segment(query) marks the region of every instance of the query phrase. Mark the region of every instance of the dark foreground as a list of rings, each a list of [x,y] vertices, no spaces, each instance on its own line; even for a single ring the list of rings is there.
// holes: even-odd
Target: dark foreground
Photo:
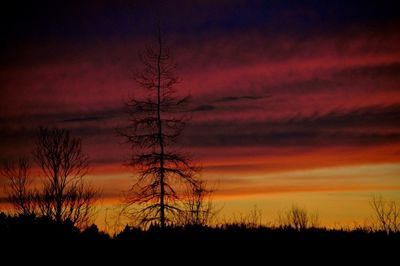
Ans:
[[[91,265],[99,263],[109,263],[113,265],[139,265],[160,263],[170,265],[214,264],[241,263],[248,265],[278,265],[290,263],[303,263],[317,265],[356,263],[358,265],[362,263],[397,264],[400,250],[400,233],[388,235],[382,232],[368,232],[360,230],[348,231],[338,230],[312,229],[302,230],[267,228],[268,227],[250,228],[245,225],[227,225],[221,228],[200,227],[192,226],[168,228],[164,230],[155,227],[145,231],[129,227],[113,237],[98,231],[97,226],[91,226],[82,232],[69,223],[58,224],[53,221],[31,217],[11,217],[0,213],[0,235],[2,259],[6,261],[10,259],[17,264],[24,262],[29,262],[35,265],[40,264],[50,264],[59,265],[87,263]]]

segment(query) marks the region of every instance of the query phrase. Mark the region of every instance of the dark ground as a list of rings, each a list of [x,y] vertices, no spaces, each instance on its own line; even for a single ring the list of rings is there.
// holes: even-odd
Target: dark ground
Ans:
[[[387,235],[383,232],[370,232],[359,230],[348,231],[338,230],[314,229],[301,230],[269,228],[265,227],[251,228],[245,225],[227,225],[221,228],[199,227],[192,226],[168,228],[164,231],[156,227],[151,228],[146,231],[127,227],[122,232],[112,237],[99,231],[95,225],[81,231],[68,222],[60,224],[47,219],[31,217],[13,217],[0,213],[0,235],[2,259],[7,262],[15,262],[0,265],[18,265],[23,262],[35,265],[51,264],[55,265],[80,264],[143,265],[163,264],[170,265],[214,264],[218,263],[224,265],[232,263],[240,263],[246,265],[277,265],[299,263],[308,265],[357,264],[398,265],[400,250],[400,233]]]

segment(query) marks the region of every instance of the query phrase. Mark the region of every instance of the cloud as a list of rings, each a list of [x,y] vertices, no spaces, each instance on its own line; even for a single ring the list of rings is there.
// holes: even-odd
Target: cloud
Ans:
[[[248,95],[245,95],[241,96],[228,96],[215,99],[214,102],[218,103],[223,102],[233,102],[243,100],[256,100],[263,99],[268,97],[270,96],[260,96]]]
[[[396,126],[396,122],[400,117],[400,104],[395,104],[391,105],[379,105],[363,107],[350,110],[337,110],[321,115],[316,114],[309,117],[299,117],[289,118],[281,124],[286,124],[298,128],[304,127],[315,128],[348,128],[355,129],[359,128],[364,129],[376,128],[383,129],[386,127],[400,129],[400,127]]]
[[[344,69],[338,72],[335,76],[335,77],[339,77],[343,75],[354,77],[369,77],[371,76],[376,77],[395,78],[399,76],[400,72],[400,62],[397,62],[393,63],[373,65],[364,66],[346,69]]]
[[[216,107],[212,105],[200,105],[196,107],[191,110],[191,111],[196,112],[198,112],[211,111],[216,109]]]
[[[84,112],[81,111],[79,112],[58,113],[53,115],[55,117],[61,117],[59,118],[68,117],[60,120],[61,123],[78,123],[95,122],[99,122],[107,120],[118,119],[126,116],[123,107],[119,108],[115,106],[116,107],[103,108],[91,110]]]
[[[106,119],[108,118],[103,117],[89,116],[87,117],[81,117],[66,119],[65,119],[61,121],[67,123],[74,122],[81,122],[96,121]]]
[[[300,116],[288,117],[278,120],[248,121],[244,120],[240,120],[205,122],[199,122],[193,125],[188,124],[188,131],[185,137],[185,144],[189,146],[214,146],[218,147],[231,146],[266,146],[270,147],[321,146],[350,145],[348,146],[376,145],[388,143],[396,143],[400,142],[400,126],[397,126],[400,116],[400,104],[395,105],[383,106],[373,106],[358,108],[350,110],[338,110],[323,114],[314,114],[310,116]]]

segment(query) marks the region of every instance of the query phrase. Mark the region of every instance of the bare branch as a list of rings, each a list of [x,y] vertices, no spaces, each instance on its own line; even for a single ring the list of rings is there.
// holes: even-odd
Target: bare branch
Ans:
[[[43,183],[43,187],[41,191],[36,191],[34,197],[37,204],[42,215],[50,217],[59,222],[69,220],[78,226],[82,226],[86,224],[93,213],[94,203],[99,193],[91,187],[84,183],[83,178],[87,173],[89,168],[87,156],[82,153],[81,140],[70,136],[70,134],[67,130],[54,128],[50,129],[41,127],[39,131],[38,138],[34,152],[35,157],[44,175]]]
[[[4,161],[3,166],[0,171],[0,173],[3,177],[8,178],[9,184],[6,188],[6,192],[8,197],[8,201],[13,205],[15,210],[17,214],[26,215],[30,215],[35,214],[35,204],[32,190],[30,187],[32,182],[32,178],[30,176],[30,164],[26,158],[20,158],[17,163],[15,163],[8,161]]]

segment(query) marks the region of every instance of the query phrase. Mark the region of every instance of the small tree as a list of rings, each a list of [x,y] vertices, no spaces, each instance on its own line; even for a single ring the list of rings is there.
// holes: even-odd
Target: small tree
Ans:
[[[390,201],[386,200],[381,197],[374,196],[370,202],[370,205],[374,213],[374,218],[373,226],[376,230],[380,230],[386,232],[387,234],[399,232],[400,230],[400,205],[395,201]]]
[[[29,188],[32,182],[30,175],[30,164],[26,158],[20,158],[17,163],[15,163],[8,161],[3,161],[3,166],[0,173],[4,177],[9,180],[9,185],[5,187],[8,198],[8,200],[13,206],[17,214],[22,215],[31,215],[35,213],[35,204],[33,191]]]
[[[262,226],[262,210],[257,207],[257,205],[254,205],[252,209],[247,213],[240,213],[236,214],[225,222],[225,226],[229,226],[245,228],[258,228]]]
[[[200,225],[204,226],[209,224],[217,214],[218,212],[215,208],[212,202],[211,197],[212,190],[207,189],[205,181],[199,181],[197,186],[190,186],[188,189],[187,195],[183,202],[183,208],[184,212],[179,218],[179,223],[186,225]]]
[[[93,213],[94,203],[98,194],[95,190],[86,184],[83,179],[88,171],[88,160],[87,156],[83,154],[81,140],[75,137],[71,137],[69,131],[62,129],[56,129],[40,128],[36,145],[34,152],[35,158],[41,169],[43,174],[43,186],[42,190],[35,193],[35,200],[42,215],[52,218],[59,222],[69,220],[78,226],[86,224]]]
[[[298,230],[302,230],[310,228],[314,228],[318,227],[319,222],[319,218],[317,214],[315,213],[310,213],[304,208],[302,208],[296,205],[292,205],[292,207],[284,213],[282,214],[278,214],[278,223],[280,227],[288,228],[292,228]]]
[[[181,208],[176,204],[181,198],[178,190],[183,183],[190,186],[197,187],[197,182],[195,175],[198,170],[183,153],[179,152],[176,145],[177,140],[184,128],[187,118],[182,113],[189,97],[177,97],[175,87],[179,80],[174,73],[176,66],[172,60],[168,46],[159,28],[155,45],[147,47],[145,51],[140,54],[139,59],[143,66],[142,70],[136,73],[135,78],[138,84],[145,91],[145,96],[132,98],[127,104],[128,113],[131,121],[128,126],[117,131],[131,144],[133,152],[129,163],[138,174],[137,182],[132,186],[127,201],[128,205],[136,204],[140,206],[139,215],[141,223],[158,222],[162,229],[181,212]]]

